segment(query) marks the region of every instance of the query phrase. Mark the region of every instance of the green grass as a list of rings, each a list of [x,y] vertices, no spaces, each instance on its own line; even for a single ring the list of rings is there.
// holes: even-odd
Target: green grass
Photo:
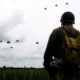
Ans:
[[[0,80],[49,80],[49,78],[48,74],[45,70],[44,68],[9,68],[3,67],[5,68],[0,68]],[[55,80],[56,77],[56,80],[65,80],[63,79],[63,75],[62,73],[60,77],[59,74],[60,73],[55,73],[54,80]],[[70,79],[73,80],[77,80],[75,79]],[[74,77],[75,76],[71,77],[74,78]],[[78,79],[79,80],[80,80],[80,78]]]
[[[43,69],[39,69],[35,68],[36,69],[32,68],[0,68],[0,80],[48,80],[48,76],[47,72]]]

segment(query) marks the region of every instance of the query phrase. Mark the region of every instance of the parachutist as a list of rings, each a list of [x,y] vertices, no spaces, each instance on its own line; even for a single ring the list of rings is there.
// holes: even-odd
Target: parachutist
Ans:
[[[67,5],[69,5],[69,3],[64,3]]]
[[[12,48],[14,47],[9,47]]]
[[[39,42],[36,42],[36,44],[39,44]]]
[[[55,7],[59,6],[57,5],[59,4],[55,4]]]
[[[2,42],[1,40],[0,42]]]
[[[12,42],[8,41],[7,40],[7,44],[10,44]]]
[[[46,10],[47,10],[47,8],[43,8]]]
[[[19,40],[16,40],[16,42],[19,42]]]

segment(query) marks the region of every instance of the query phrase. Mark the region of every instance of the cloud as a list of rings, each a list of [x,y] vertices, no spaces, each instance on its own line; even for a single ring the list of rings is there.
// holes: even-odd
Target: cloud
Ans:
[[[5,1],[7,0],[0,0],[0,40],[10,40],[10,36],[9,35],[10,33],[17,25],[22,23],[23,21],[23,14],[20,8],[19,7],[18,3],[16,2],[18,1],[10,0]]]
[[[5,48],[0,49],[1,52],[1,54],[0,54],[0,62],[1,62],[0,66],[4,66],[5,64],[6,66],[10,66],[11,67],[11,66],[14,66],[14,67],[24,67],[25,65],[26,67],[44,67],[41,64],[43,64],[43,58],[41,57],[39,55],[42,55],[41,53],[38,52],[38,51],[35,53],[28,54],[26,53],[26,54],[24,54],[24,50],[23,49],[21,50],[20,49],[17,50],[17,49],[15,50],[15,49],[10,49],[9,46],[5,46]],[[40,50],[41,50],[41,47]],[[40,54],[38,55],[38,54]],[[19,50],[19,51],[18,50]],[[21,52],[21,53],[20,52]],[[23,52],[23,53],[22,52]],[[22,54],[21,53],[22,53]],[[37,53],[37,54],[36,53]],[[38,56],[37,55],[38,55]]]
[[[22,19],[23,17],[22,13],[20,11],[17,10],[17,11],[14,11],[14,13],[11,14],[11,16],[8,17],[8,22],[7,19],[6,20],[7,22],[5,22],[3,21],[3,24],[0,25],[0,40],[10,40],[10,37],[9,34],[17,25],[22,23],[22,20],[24,20]],[[5,13],[6,14],[6,13]],[[6,16],[7,16],[7,15]]]

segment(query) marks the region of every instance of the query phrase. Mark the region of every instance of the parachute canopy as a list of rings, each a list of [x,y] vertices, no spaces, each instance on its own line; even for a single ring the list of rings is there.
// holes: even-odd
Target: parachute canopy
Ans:
[[[55,7],[59,6],[57,5],[59,4],[55,4]]]
[[[19,42],[19,40],[16,40],[16,42]]]
[[[46,6],[44,9],[47,10]]]
[[[7,44],[10,44],[12,42],[8,41],[7,40]]]
[[[14,48],[12,46],[9,48]]]
[[[38,40],[36,43],[37,44],[39,44]]]
[[[0,40],[1,43],[3,41],[1,40]]]
[[[67,3],[64,4],[69,5],[68,1]]]

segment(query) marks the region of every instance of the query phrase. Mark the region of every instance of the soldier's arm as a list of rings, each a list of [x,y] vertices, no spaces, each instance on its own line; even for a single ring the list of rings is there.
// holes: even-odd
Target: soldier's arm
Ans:
[[[48,66],[49,68],[49,63],[54,60],[52,58],[54,55],[55,58],[59,58],[59,54],[60,48],[62,41],[62,35],[61,31],[57,30],[54,30],[51,34],[49,38],[49,40],[45,51],[44,58],[44,66]]]

